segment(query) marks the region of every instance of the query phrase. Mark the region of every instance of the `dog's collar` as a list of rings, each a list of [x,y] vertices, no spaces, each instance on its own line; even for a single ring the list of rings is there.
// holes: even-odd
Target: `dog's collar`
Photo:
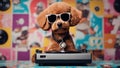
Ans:
[[[59,40],[56,38],[55,37],[53,31],[52,33],[52,37],[59,45],[61,42],[65,42],[65,40],[69,38],[70,34],[69,36],[69,32],[66,32],[65,37],[64,38]]]
[[[52,32],[52,37],[59,45],[61,49],[61,52],[65,52],[65,48],[67,47],[66,44],[67,46],[66,41],[66,40],[70,38],[69,32],[68,30],[65,34],[65,35],[62,40],[61,38],[60,40],[55,37],[55,33]]]

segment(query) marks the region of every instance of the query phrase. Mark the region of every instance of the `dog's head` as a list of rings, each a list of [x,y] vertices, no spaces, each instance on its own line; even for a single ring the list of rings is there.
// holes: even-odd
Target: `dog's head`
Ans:
[[[39,25],[43,30],[47,30],[51,29],[52,31],[56,31],[61,32],[69,29],[70,26],[74,26],[78,23],[79,23],[80,20],[82,16],[82,12],[73,7],[68,4],[64,2],[58,2],[54,3],[47,8],[42,12],[39,14],[37,20]]]

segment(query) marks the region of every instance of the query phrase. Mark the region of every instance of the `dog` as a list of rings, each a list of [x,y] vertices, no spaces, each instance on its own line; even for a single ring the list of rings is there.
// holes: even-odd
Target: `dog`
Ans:
[[[69,31],[69,28],[78,24],[82,18],[82,11],[79,10],[75,8],[64,2],[58,2],[54,3],[44,10],[39,14],[37,20],[39,27],[46,31],[51,30],[52,32],[52,37],[50,38],[51,42],[49,47],[48,47],[47,51],[62,51],[60,50],[69,51],[76,51],[74,43]]]

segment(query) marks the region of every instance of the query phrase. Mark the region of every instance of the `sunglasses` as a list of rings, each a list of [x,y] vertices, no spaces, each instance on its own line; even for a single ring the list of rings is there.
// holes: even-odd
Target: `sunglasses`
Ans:
[[[69,21],[70,19],[70,13],[63,13],[61,14],[52,14],[46,15],[47,19],[49,23],[52,23],[56,21],[58,17],[62,20],[65,21]]]

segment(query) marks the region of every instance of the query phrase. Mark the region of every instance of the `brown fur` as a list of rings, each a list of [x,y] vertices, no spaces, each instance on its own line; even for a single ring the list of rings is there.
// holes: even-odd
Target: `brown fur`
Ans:
[[[73,7],[72,7],[68,4],[64,2],[58,2],[54,3],[47,8],[42,12],[40,13],[37,19],[39,25],[43,30],[47,30],[51,29],[52,31],[53,36],[54,34],[54,39],[52,38],[50,39],[51,41],[50,45],[48,49],[48,51],[60,51],[61,49],[59,45],[60,44],[56,42],[56,41],[55,38],[56,39],[59,40],[60,40],[66,37],[67,36],[66,40],[64,42],[66,43],[67,47],[66,46],[65,51],[74,51],[76,50],[73,42],[72,38],[69,33],[69,28],[70,26],[74,26],[78,24],[80,21],[82,16],[82,12]],[[66,22],[61,20],[62,19],[57,19],[52,25],[50,24],[49,23],[46,18],[46,15],[51,14],[60,14],[65,12],[70,12],[71,14],[71,16],[70,21]],[[58,23],[62,23],[62,27],[60,30],[57,25]]]

